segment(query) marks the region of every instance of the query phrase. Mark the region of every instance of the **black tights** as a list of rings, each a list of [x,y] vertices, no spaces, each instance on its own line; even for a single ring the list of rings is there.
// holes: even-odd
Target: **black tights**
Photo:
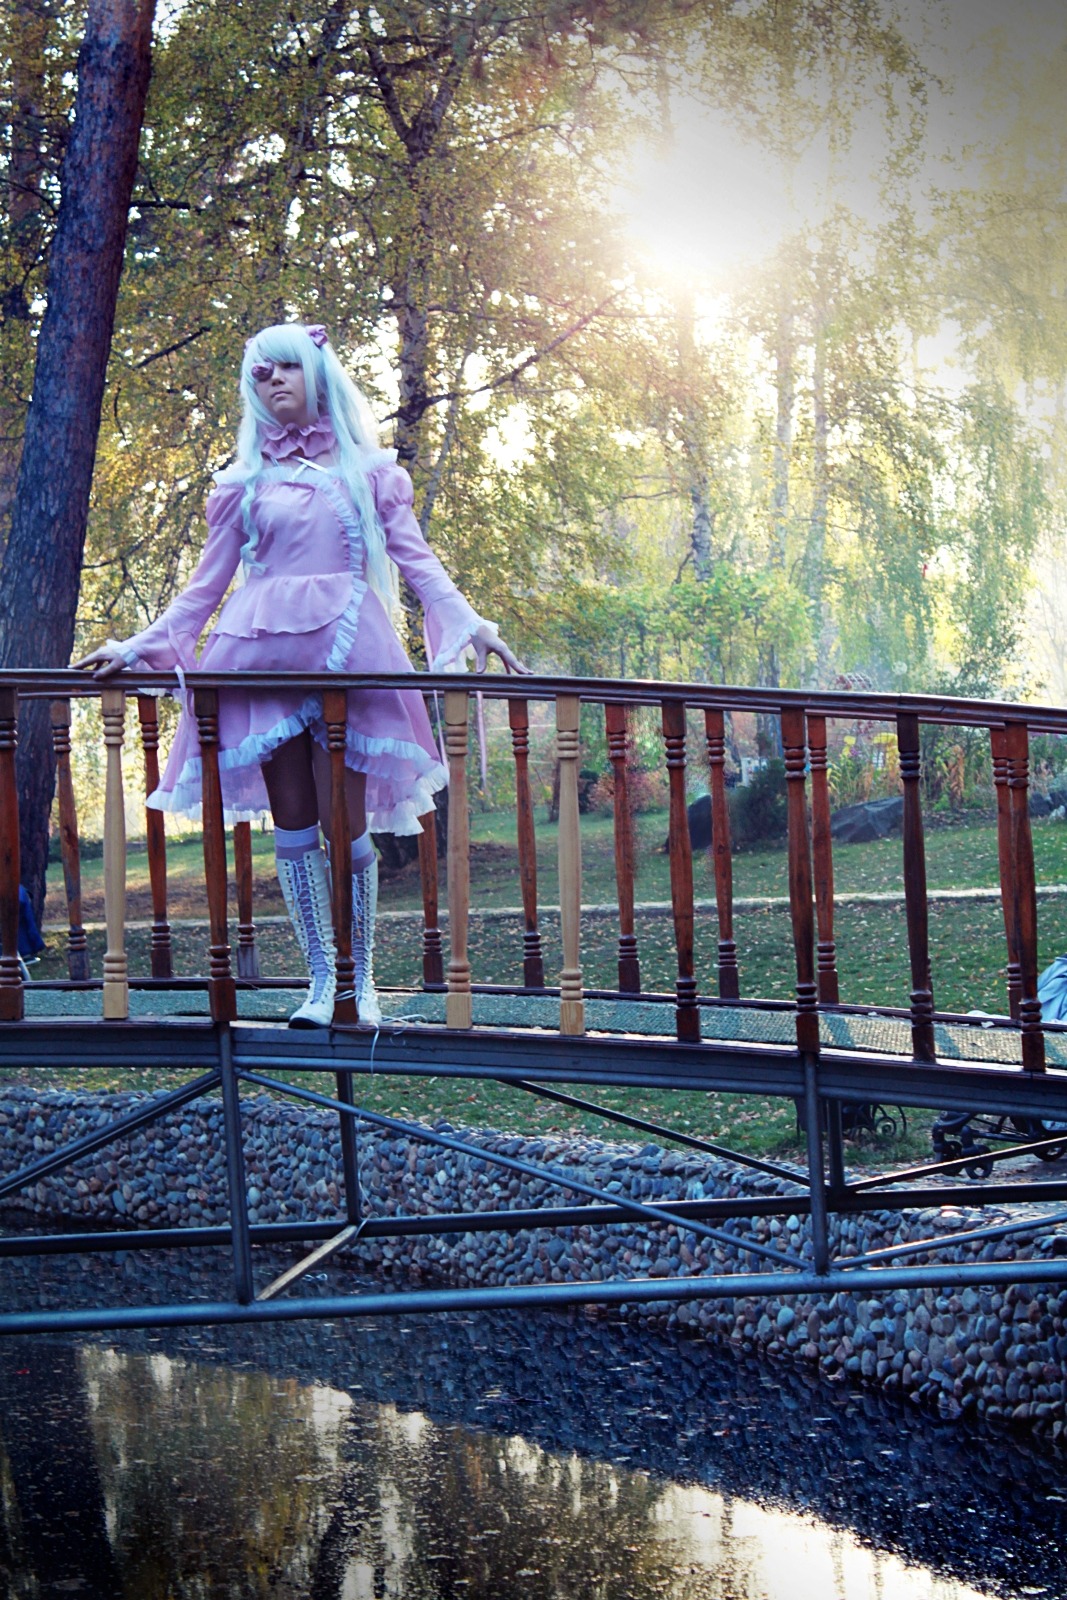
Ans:
[[[330,758],[306,730],[276,749],[262,769],[275,825],[288,830],[297,830],[320,824],[328,841],[330,816]],[[346,794],[351,834],[353,841],[366,831],[366,775],[346,768]]]

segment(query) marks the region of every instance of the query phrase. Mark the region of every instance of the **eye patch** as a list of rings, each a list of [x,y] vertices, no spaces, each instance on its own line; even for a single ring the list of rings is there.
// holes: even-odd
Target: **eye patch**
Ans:
[[[271,377],[274,370],[274,362],[255,362],[251,368],[251,376],[254,382],[259,382],[266,381]]]

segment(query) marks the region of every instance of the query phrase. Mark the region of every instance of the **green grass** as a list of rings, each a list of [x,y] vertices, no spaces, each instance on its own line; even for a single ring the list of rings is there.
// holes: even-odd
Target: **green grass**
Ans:
[[[929,889],[996,887],[998,880],[996,825],[984,824],[931,830],[926,837],[927,876]],[[472,862],[472,905],[487,909],[518,904],[519,896],[513,812],[473,813],[471,818]],[[902,892],[901,841],[896,837],[860,845],[837,845],[834,850],[835,891],[840,895],[859,891]],[[610,816],[582,817],[583,903],[608,904],[615,899],[613,830]],[[663,848],[667,831],[666,812],[637,818],[637,869],[635,889],[638,901],[670,900],[669,860]],[[175,915],[204,915],[202,844],[197,834],[168,842],[168,879]],[[734,895],[737,899],[787,895],[787,855],[783,846],[737,853],[733,862]],[[1033,827],[1036,877],[1039,885],[1067,883],[1067,825],[1040,820]],[[537,816],[538,895],[541,905],[558,904],[557,826],[548,822],[541,807]],[[272,834],[252,830],[257,909],[282,910],[274,878]],[[421,906],[421,889],[416,865],[382,883],[382,908],[415,910]],[[128,877],[132,920],[147,916],[148,859],[142,850],[129,856]],[[99,858],[83,862],[82,875],[86,920],[99,920],[92,908],[102,897],[102,863]],[[694,887],[697,898],[714,898],[714,880],[706,851],[694,858]],[[47,919],[63,920],[61,873],[52,865]],[[448,904],[443,862],[440,875],[440,904]]]

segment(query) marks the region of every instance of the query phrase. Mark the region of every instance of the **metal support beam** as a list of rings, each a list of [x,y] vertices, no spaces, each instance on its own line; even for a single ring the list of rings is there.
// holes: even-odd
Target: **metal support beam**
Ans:
[[[527,1092],[539,1098],[571,1107],[633,1129],[652,1134],[678,1144],[787,1181],[807,1186],[808,1176],[803,1170],[764,1160],[654,1122],[627,1114],[561,1091],[551,1089],[544,1085],[523,1080],[498,1080],[508,1086]]]
[[[0,1335],[75,1332],[318,1319],[497,1310],[558,1309],[574,1305],[668,1304],[689,1301],[755,1296],[769,1298],[863,1291],[872,1297],[896,1290],[1060,1283],[1067,1274],[1067,1260],[1051,1260],[969,1264],[941,1263],[929,1267],[835,1269],[827,1272],[739,1273],[714,1277],[563,1283],[526,1286],[385,1292],[247,1303],[224,1301],[183,1304],[0,1313]]]
[[[355,1226],[362,1222],[362,1197],[359,1168],[358,1124],[351,1118],[343,1115],[339,1118],[345,1205],[348,1224]],[[352,1072],[339,1071],[336,1076],[338,1102],[352,1108],[355,1104]]]
[[[817,1057],[809,1052],[804,1054],[804,1090],[814,1266],[817,1274],[824,1275],[829,1271],[829,1241],[822,1140],[823,1132],[822,1104],[819,1097],[817,1073]]]
[[[222,1021],[217,1024],[224,1112],[224,1133],[235,1289],[239,1304],[247,1305],[254,1297],[249,1224],[241,1126],[239,1084],[233,1059],[231,1029],[228,1022]]]
[[[364,1120],[373,1125],[510,1170],[600,1201],[618,1204],[632,1217],[677,1227],[677,1220],[661,1207],[619,1196],[612,1196],[568,1173],[547,1165],[537,1166],[416,1124],[409,1123],[366,1109],[343,1106],[316,1092],[243,1070],[239,1075],[243,1080],[278,1093],[300,1099]],[[799,1261],[754,1240],[709,1227],[693,1218],[686,1225],[689,1232],[717,1243],[728,1245],[788,1268],[799,1267]]]

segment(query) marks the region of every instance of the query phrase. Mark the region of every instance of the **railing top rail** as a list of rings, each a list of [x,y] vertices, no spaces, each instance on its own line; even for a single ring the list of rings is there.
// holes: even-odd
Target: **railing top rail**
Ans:
[[[927,723],[987,727],[1022,721],[1035,731],[1067,733],[1067,708],[1024,703],[936,695],[812,690],[537,674],[515,677],[498,671],[480,674],[459,672],[370,674],[189,671],[183,675],[187,688],[272,688],[314,689],[328,683],[333,688],[402,689],[436,692],[465,687],[494,698],[552,700],[561,695],[576,695],[588,703],[661,704],[664,700],[681,701],[692,707],[777,714],[784,709],[799,708],[811,714],[846,720],[893,721],[908,713]],[[0,689],[16,689],[25,697],[90,697],[99,693],[102,681],[75,669],[0,668]],[[106,680],[107,685],[135,693],[139,688],[162,693],[182,686],[175,672],[123,671]]]

